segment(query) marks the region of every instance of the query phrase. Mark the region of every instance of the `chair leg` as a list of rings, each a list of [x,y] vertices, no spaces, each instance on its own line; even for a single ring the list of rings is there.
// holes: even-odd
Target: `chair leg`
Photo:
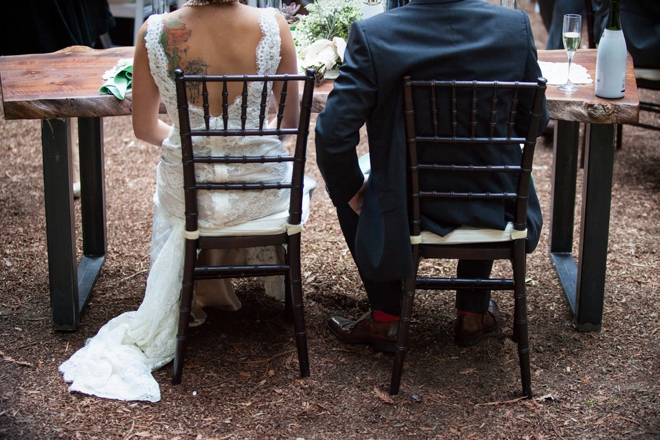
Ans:
[[[292,299],[292,309],[294,320],[294,327],[300,370],[301,377],[310,377],[310,372],[306,330],[304,318],[302,291],[300,252],[300,234],[295,234],[290,237],[288,249],[289,255],[289,282]]]
[[[291,285],[291,281],[290,272],[287,272],[285,276],[285,320],[289,323],[293,323],[294,319],[292,303],[293,297],[293,291]],[[287,254],[286,260],[287,258],[286,264],[291,265]]]
[[[189,328],[189,324],[194,283],[194,271],[197,253],[196,252],[197,248],[196,241],[187,239],[186,242],[183,278],[181,299],[180,300],[180,309],[177,338],[177,343],[174,361],[172,383],[175,385],[180,384],[184,362],[186,344]]]
[[[530,363],[530,351],[528,337],[528,324],[526,298],[527,297],[525,284],[526,270],[526,256],[524,246],[524,240],[518,240],[514,254],[513,262],[514,282],[514,298],[515,302],[514,309],[514,338],[518,344],[518,349],[520,365],[523,394],[528,398],[532,398]]]
[[[415,292],[415,276],[405,279],[402,307],[398,329],[395,355],[389,395],[397,395],[399,391],[405,355],[408,349],[408,341],[409,329],[411,320],[413,303]]]

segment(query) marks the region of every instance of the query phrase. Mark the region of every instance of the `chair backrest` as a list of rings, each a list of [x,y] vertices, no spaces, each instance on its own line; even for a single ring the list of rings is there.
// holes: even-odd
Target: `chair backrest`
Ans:
[[[524,230],[527,226],[527,207],[533,158],[539,121],[542,112],[547,80],[540,77],[537,82],[459,81],[415,80],[408,76],[403,79],[408,163],[408,177],[410,232],[411,236],[419,236],[421,223],[420,200],[424,198],[431,199],[462,199],[472,201],[511,200],[512,217],[515,230]],[[489,174],[492,182],[502,181],[502,173],[516,173],[514,190],[495,192],[477,190],[470,179],[473,173],[481,173],[481,181]],[[460,177],[451,184],[451,190],[445,191],[425,187],[449,179],[451,172]],[[508,163],[503,158],[520,157],[518,163]],[[518,133],[515,127],[526,127],[526,133]],[[425,174],[424,179],[420,179],[420,172]]]
[[[182,153],[185,199],[186,231],[197,231],[198,216],[197,197],[197,190],[252,191],[257,190],[290,189],[289,219],[288,224],[297,225],[301,223],[303,191],[304,172],[315,76],[314,69],[308,69],[304,75],[283,74],[279,75],[186,75],[178,68],[175,75]],[[195,155],[193,138],[202,137],[289,136],[296,135],[295,152],[291,155],[263,156],[211,156]],[[198,182],[195,171],[195,164],[248,164],[281,163],[293,162],[293,170],[290,180],[279,182],[222,182],[212,181]],[[228,83],[233,82],[242,83],[241,101],[241,128],[232,128],[229,121]],[[222,128],[211,127],[211,118],[207,83],[220,82],[222,89]],[[204,127],[191,127],[187,90],[191,83],[201,93],[204,123]],[[259,127],[248,127],[246,123],[249,103],[248,86],[257,83],[261,91],[259,106]],[[282,86],[279,95],[279,104],[273,109],[275,113],[276,126],[272,128],[267,125],[267,117],[270,109],[269,90],[273,82],[281,82]],[[282,127],[285,108],[292,105],[300,106],[299,119],[296,127]],[[293,82],[303,83],[302,96],[288,96],[288,85]]]

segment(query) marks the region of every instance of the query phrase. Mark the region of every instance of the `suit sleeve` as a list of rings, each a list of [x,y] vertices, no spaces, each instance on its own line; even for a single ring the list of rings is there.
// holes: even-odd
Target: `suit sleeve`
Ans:
[[[543,76],[538,63],[538,58],[535,44],[528,15],[524,12],[524,16],[528,37],[528,45],[527,58],[525,66],[525,70],[523,80],[525,82],[537,82],[538,78]],[[541,135],[545,129],[549,121],[549,114],[547,109],[545,97],[544,97],[542,109],[542,113],[540,118],[537,132],[537,136]],[[521,124],[517,123],[518,131],[520,133],[527,133],[527,124],[523,128]],[[528,114],[531,108],[522,108],[523,112],[517,113],[520,115]]]
[[[375,105],[377,96],[376,78],[369,48],[364,32],[358,22],[353,22],[343,63],[340,69],[340,73],[328,98],[326,107],[320,114],[317,120],[315,140],[318,166],[325,181],[328,192],[335,205],[345,204],[359,191],[365,179],[359,167],[356,147],[359,142],[359,132]]]

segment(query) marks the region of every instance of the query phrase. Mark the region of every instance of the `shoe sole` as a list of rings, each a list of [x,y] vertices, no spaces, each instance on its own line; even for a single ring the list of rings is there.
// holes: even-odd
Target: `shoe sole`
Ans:
[[[492,333],[499,330],[500,324],[498,323],[497,325],[487,330],[485,330],[481,333],[472,337],[466,338],[458,338],[454,337],[454,341],[456,345],[463,346],[472,346],[477,344],[485,338],[488,333]]]
[[[396,345],[393,343],[382,342],[362,341],[354,341],[348,340],[343,338],[335,332],[333,330],[330,326],[326,324],[326,328],[339,340],[345,343],[351,344],[353,345],[358,344],[362,344],[369,345],[373,349],[378,351],[392,353],[396,351]]]

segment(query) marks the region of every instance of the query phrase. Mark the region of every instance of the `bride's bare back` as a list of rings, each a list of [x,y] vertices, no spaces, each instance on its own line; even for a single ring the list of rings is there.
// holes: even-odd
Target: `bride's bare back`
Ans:
[[[162,34],[159,40],[167,58],[169,75],[173,78],[175,69],[180,68],[187,74],[216,74],[257,74],[257,48],[263,36],[260,24],[260,10],[235,2],[211,4],[197,7],[185,7],[164,16]],[[133,89],[133,117],[135,134],[139,138],[159,146],[167,135],[169,126],[157,120],[158,90],[150,74],[146,49],[144,43],[145,26],[143,26],[135,54]],[[295,47],[286,21],[281,15],[275,14],[280,29],[281,47],[280,52],[281,60],[277,73],[297,73]],[[217,116],[223,110],[220,89],[214,90],[219,84],[209,87],[210,113]],[[201,104],[201,90],[194,85],[188,88],[189,101],[193,104]],[[240,92],[240,85],[229,89],[230,103]],[[277,95],[280,86],[275,82],[274,89]]]
[[[168,72],[173,79],[175,69],[180,68],[187,74],[256,74],[256,49],[263,35],[259,23],[259,10],[255,8],[245,7],[239,3],[214,3],[203,7],[191,7],[183,8],[169,15],[164,21],[163,35],[161,43],[168,59]],[[209,89],[211,100],[211,112],[216,115],[221,109],[219,99],[221,93]],[[194,86],[188,90],[190,103],[197,104],[201,101],[199,90]],[[234,95],[241,90],[230,90],[230,95]]]

